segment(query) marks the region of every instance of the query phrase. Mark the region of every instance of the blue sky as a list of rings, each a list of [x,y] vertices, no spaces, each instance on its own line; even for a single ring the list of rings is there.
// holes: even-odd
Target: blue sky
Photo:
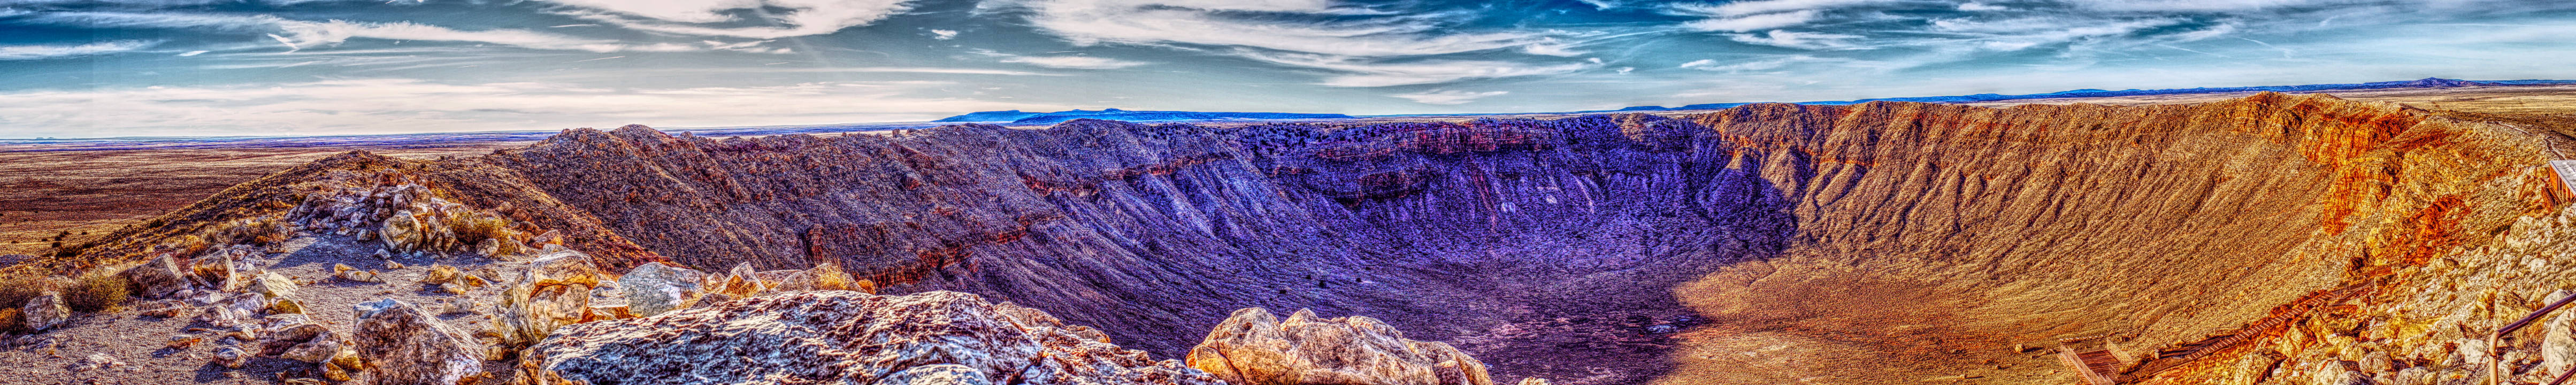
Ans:
[[[916,121],[979,110],[1133,109],[1371,114],[1570,111],[1629,106],[2111,89],[2342,83],[2441,77],[2487,80],[2576,78],[2576,2],[2553,0],[2055,0],[1938,1],[1872,0],[1627,1],[1037,0],[365,0],[0,0],[0,138],[207,135],[278,135],[559,129],[637,124],[690,127]]]

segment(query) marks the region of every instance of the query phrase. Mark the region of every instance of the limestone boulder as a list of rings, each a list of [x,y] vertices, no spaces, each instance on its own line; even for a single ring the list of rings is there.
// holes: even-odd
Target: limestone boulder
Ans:
[[[187,277],[170,254],[165,254],[119,273],[140,289],[134,294],[147,298],[158,298],[170,296],[190,287]]]
[[[483,347],[412,305],[389,298],[356,306],[360,321],[352,335],[352,345],[359,360],[344,360],[353,363],[363,361],[373,367],[372,375],[376,384],[389,385],[451,385],[462,379],[482,372]],[[335,364],[345,361],[334,359]]]
[[[699,282],[705,280],[705,274],[698,271],[657,262],[641,264],[628,272],[617,281],[627,301],[630,312],[636,316],[651,316],[686,307],[698,300],[704,293]]]
[[[586,254],[566,249],[557,250],[537,257],[502,293],[494,309],[494,328],[506,346],[526,346],[543,339],[553,330],[562,326],[581,322],[589,305],[590,294],[606,276]]]
[[[66,305],[60,293],[52,292],[47,292],[32,298],[20,307],[20,314],[24,327],[30,330],[39,332],[59,327],[69,322],[72,313]]]
[[[1376,319],[1363,316],[1324,319],[1304,309],[1283,320],[1260,308],[1239,309],[1215,328],[1188,356],[1188,364],[1237,385],[1347,384],[1352,385],[1493,385],[1482,363],[1446,343],[1407,340],[1401,332]]]
[[[514,382],[527,385],[601,384],[612,383],[633,385],[708,383],[765,385],[772,384],[1148,384],[1199,385],[1219,383],[1214,377],[1171,360],[1152,360],[1146,353],[1120,348],[1091,328],[1065,325],[1041,312],[1008,304],[992,304],[970,293],[934,292],[902,296],[883,296],[851,291],[809,291],[757,297],[669,312],[658,316],[577,324],[558,330],[554,336],[528,349]]]

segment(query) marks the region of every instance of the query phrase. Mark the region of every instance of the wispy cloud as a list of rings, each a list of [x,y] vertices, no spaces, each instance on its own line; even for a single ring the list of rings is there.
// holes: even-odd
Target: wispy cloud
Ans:
[[[1533,64],[1507,61],[1442,59],[1401,61],[1380,61],[1330,55],[1245,53],[1246,57],[1286,65],[1330,70],[1345,73],[1328,76],[1318,84],[1337,87],[1374,87],[1444,83],[1458,80],[1563,74],[1598,67],[1599,63],[1583,62],[1548,64]]]
[[[691,35],[770,39],[828,34],[852,27],[867,25],[911,9],[911,0],[676,0],[654,1],[610,0],[544,0],[577,8],[562,12],[567,15],[643,31]],[[699,24],[737,21],[727,11],[750,10],[764,17],[761,22],[781,24],[782,26],[743,27],[708,27]],[[775,13],[763,11],[772,8],[787,10]]]
[[[87,56],[134,51],[144,49],[159,44],[159,41],[121,40],[82,44],[60,45],[0,45],[0,60],[31,60]]]
[[[1389,96],[1411,100],[1418,103],[1438,105],[1456,105],[1470,103],[1478,99],[1508,94],[1508,91],[1485,91],[1481,92],[1448,90],[1435,90],[1422,92],[1389,95]]]
[[[517,29],[464,30],[407,22],[362,22],[339,20],[315,21],[295,20],[267,15],[243,15],[163,12],[149,13],[107,12],[61,12],[30,16],[29,20],[41,23],[104,27],[201,29],[261,33],[292,50],[338,45],[354,38],[479,43],[549,50],[571,50],[595,52],[672,52],[723,49],[744,50],[739,47],[716,47],[674,43],[629,44],[613,40],[587,38]],[[727,43],[708,42],[712,45],[723,45]]]
[[[1803,32],[1784,30],[1771,30],[1760,33],[1732,34],[1728,35],[1731,40],[1745,43],[1814,50],[1850,48],[1856,47],[1853,41],[1865,37],[1858,35],[1812,32]]]
[[[1020,63],[1052,68],[1079,69],[1117,69],[1152,64],[1148,62],[1125,60],[1091,56],[1012,56],[1001,59],[1001,62]]]

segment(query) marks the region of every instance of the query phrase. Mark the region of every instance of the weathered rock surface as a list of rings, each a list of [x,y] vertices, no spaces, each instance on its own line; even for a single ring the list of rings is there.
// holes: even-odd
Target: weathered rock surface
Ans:
[[[1447,344],[1406,339],[1403,333],[1373,318],[1360,316],[1326,319],[1303,309],[1283,320],[1260,308],[1241,309],[1214,329],[1187,357],[1188,364],[1233,384],[1254,385],[1346,384],[1351,385],[1493,385],[1482,363]]]
[[[1091,328],[1065,325],[1044,313],[1008,304],[991,304],[969,293],[935,292],[901,296],[883,296],[851,291],[812,291],[764,296],[672,312],[654,317],[583,323],[559,329],[555,336],[530,348],[515,381],[524,384],[813,384],[1216,384],[1217,379],[1172,360],[1154,360],[1139,352],[1116,347]]]
[[[389,299],[360,305],[357,309],[360,320],[352,336],[356,355],[374,367],[371,373],[377,384],[390,385],[453,385],[460,379],[483,372],[482,364],[483,350],[478,344],[410,304]]]
[[[163,254],[140,265],[128,269],[121,273],[140,289],[134,294],[147,298],[155,298],[166,297],[188,288],[190,284],[185,275],[171,255]]]
[[[69,322],[72,313],[65,303],[60,293],[52,292],[45,292],[34,297],[20,307],[20,316],[24,327],[34,331],[44,331],[59,327]]]
[[[561,326],[580,322],[584,318],[592,292],[607,277],[589,256],[580,252],[557,248],[531,262],[501,294],[494,311],[494,327],[506,345],[525,346],[543,339],[553,330]]]
[[[652,316],[676,309],[688,307],[704,294],[699,283],[706,278],[704,273],[657,262],[641,264],[625,274],[617,281],[626,298],[630,312],[637,316]]]

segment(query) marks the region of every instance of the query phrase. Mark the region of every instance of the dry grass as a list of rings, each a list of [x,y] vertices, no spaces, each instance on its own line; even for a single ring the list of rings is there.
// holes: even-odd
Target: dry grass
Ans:
[[[7,308],[0,308],[0,332],[18,332],[25,330],[24,317],[21,310],[15,307],[9,307]]]
[[[130,287],[133,282],[114,271],[107,269],[98,269],[82,275],[66,285],[62,293],[67,306],[76,311],[85,312],[103,312],[111,310],[122,304],[131,297]]]

